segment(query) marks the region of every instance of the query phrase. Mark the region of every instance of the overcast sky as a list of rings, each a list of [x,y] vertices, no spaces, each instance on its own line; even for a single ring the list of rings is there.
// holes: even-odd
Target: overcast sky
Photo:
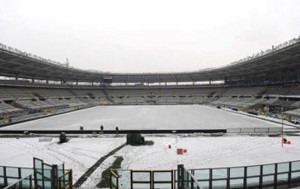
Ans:
[[[62,62],[68,57],[72,67],[113,72],[168,72],[195,71],[201,69],[225,65],[259,51],[264,50],[300,35],[300,0],[218,0],[194,1],[184,0],[180,1],[174,0],[109,0],[103,1],[97,0],[93,1],[85,0],[80,1],[70,0],[0,0],[0,42],[5,44],[31,53]]]

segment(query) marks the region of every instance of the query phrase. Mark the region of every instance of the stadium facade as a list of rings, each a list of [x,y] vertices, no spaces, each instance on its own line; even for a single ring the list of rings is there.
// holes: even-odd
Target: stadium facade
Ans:
[[[192,72],[172,73],[111,73],[89,70],[77,69],[61,63],[46,59],[0,44],[0,125],[5,125],[22,121],[99,105],[138,105],[150,104],[154,105],[165,104],[208,104],[218,106],[225,106],[232,109],[245,111],[254,114],[267,114],[274,117],[283,110],[286,114],[286,120],[298,119],[300,115],[300,37],[252,55],[223,67],[196,71]]]

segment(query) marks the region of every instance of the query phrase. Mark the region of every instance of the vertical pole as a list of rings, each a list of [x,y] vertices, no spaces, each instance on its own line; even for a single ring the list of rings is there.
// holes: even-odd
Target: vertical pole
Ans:
[[[174,175],[175,173],[173,169],[171,172],[171,183],[172,181],[171,185],[171,189],[174,189],[174,182],[175,184],[174,179]]]
[[[30,175],[29,178],[29,187],[30,189],[33,188],[32,185],[32,175]]]
[[[244,181],[243,185],[244,183],[244,188],[247,188],[247,167],[244,167],[244,180],[243,183]]]
[[[154,175],[153,171],[150,171],[150,188],[154,188]]]
[[[62,185],[63,187],[65,183],[63,183],[63,185],[61,183],[61,178],[58,178],[58,188],[61,189],[61,187]]]
[[[8,185],[6,172],[6,168],[4,165],[3,169],[4,181],[4,186],[6,187]]]
[[[21,168],[18,168],[18,179],[21,179],[22,177],[21,172]]]
[[[195,180],[191,179],[191,189],[194,189],[194,181]],[[191,170],[191,174],[194,175],[194,170]]]
[[[276,189],[277,187],[277,177],[278,169],[278,165],[279,164],[275,163],[275,167],[274,180],[274,188]]]
[[[260,165],[260,171],[259,184],[259,188],[263,188],[263,165]]]
[[[52,189],[57,189],[58,187],[58,166],[56,165],[52,165],[52,169],[51,180],[52,183],[50,184],[52,185],[51,188]]]
[[[288,180],[288,185],[290,188],[291,184],[291,176],[292,166],[292,162],[289,162],[289,167]]]
[[[177,173],[178,171],[177,175],[178,189],[184,189],[184,168],[183,164],[179,164],[178,166]]]
[[[69,183],[70,183],[70,188],[73,189],[73,172],[72,172],[72,169],[70,169],[70,174],[69,174]],[[118,180],[117,180],[117,188],[118,188]],[[118,179],[118,178],[117,178]]]
[[[227,168],[227,186],[225,187],[230,188],[230,168]]]
[[[209,189],[212,189],[212,169],[209,169]]]
[[[33,158],[33,162],[34,176],[34,186],[37,188],[38,187],[37,182],[36,170],[35,159],[36,158]]]
[[[62,170],[63,168],[62,174],[66,173],[65,172],[64,162],[62,165]],[[63,177],[63,182],[65,185],[65,177]],[[70,181],[70,178],[69,179]]]
[[[41,161],[42,175],[41,177],[42,181],[42,187],[45,188],[45,184],[44,181],[45,181],[44,176],[45,175],[44,172],[44,163],[45,162]]]
[[[21,173],[21,168],[18,168],[18,179],[21,179],[22,178]],[[20,184],[20,186],[18,187],[22,188],[22,183],[24,182],[19,182]]]
[[[131,177],[130,175],[131,183],[130,181],[131,185],[131,189],[133,189],[133,173],[131,169],[130,171]]]
[[[112,189],[112,170],[110,170],[110,189]]]

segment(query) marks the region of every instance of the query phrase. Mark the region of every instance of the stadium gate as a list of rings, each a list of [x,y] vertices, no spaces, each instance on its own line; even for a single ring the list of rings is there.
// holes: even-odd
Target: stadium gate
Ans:
[[[59,165],[50,165],[46,163],[45,164],[43,160],[36,158],[34,158],[34,183],[36,188],[58,189],[71,189],[72,187],[72,170],[67,170],[69,171],[65,172],[64,164]]]
[[[182,189],[201,189],[200,184],[190,170],[188,170],[183,166],[185,165],[179,164],[177,170],[130,170],[130,182],[124,188],[132,188],[130,189],[139,188],[147,188],[151,189],[158,188],[166,188],[175,189],[173,188]],[[120,189],[119,184],[120,185],[119,181],[120,177],[118,174],[117,170],[110,169],[110,189]]]

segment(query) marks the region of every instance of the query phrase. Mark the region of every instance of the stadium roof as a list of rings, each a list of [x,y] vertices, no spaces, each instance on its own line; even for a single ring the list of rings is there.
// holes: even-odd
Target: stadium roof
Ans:
[[[85,70],[69,67],[63,64],[55,63],[27,54],[16,52],[9,48],[0,48],[0,76],[10,76],[15,77],[46,80],[63,81],[94,82],[99,82],[103,83],[103,78],[111,78],[113,83],[146,83],[169,82],[195,82],[199,81],[240,80],[254,81],[261,80],[279,80],[289,78],[300,78],[300,38],[288,44],[283,47],[275,48],[270,51],[246,59],[220,68],[202,70],[193,72],[171,73],[137,73],[133,74],[129,73],[109,73]]]

